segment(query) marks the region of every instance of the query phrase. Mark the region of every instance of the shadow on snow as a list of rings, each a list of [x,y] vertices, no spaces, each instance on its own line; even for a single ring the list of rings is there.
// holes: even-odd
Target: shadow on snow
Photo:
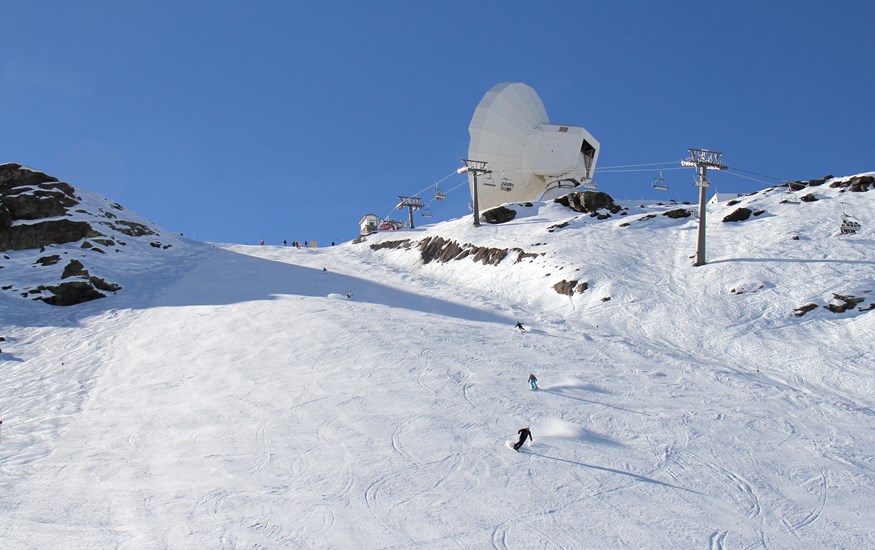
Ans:
[[[56,307],[30,301],[0,301],[0,314],[8,307],[9,321],[26,326],[77,326],[80,320],[106,311],[128,309],[134,310],[159,307],[212,306],[296,298],[338,298],[344,302],[374,304],[478,322],[488,322],[512,325],[517,321],[492,312],[440,299],[407,292],[372,280],[246,255],[212,246],[206,253],[200,254],[190,264],[146,275],[127,283],[117,295],[67,307]],[[345,297],[347,291],[353,292],[351,301]]]

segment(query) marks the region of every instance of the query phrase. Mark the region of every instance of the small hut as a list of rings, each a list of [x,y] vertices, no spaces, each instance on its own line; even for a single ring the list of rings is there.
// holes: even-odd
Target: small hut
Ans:
[[[367,235],[376,232],[378,228],[379,219],[377,215],[373,214],[367,214],[361,219],[359,223],[360,227],[360,235]]]

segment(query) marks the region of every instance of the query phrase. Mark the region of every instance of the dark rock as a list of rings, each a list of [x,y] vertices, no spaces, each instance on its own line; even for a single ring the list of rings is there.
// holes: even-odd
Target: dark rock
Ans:
[[[828,304],[823,307],[834,313],[842,313],[850,309],[852,309],[866,298],[834,294],[833,293],[834,298],[842,302],[841,304]]]
[[[59,285],[46,287],[52,292],[53,296],[41,299],[46,303],[58,306],[69,306],[104,297],[107,296],[96,290],[90,281],[73,281],[59,284]]]
[[[740,201],[736,199],[731,199],[733,200],[729,200],[726,204],[726,206],[733,206],[739,203]]]
[[[411,245],[411,242],[408,238],[404,240],[394,241],[385,241],[381,243],[372,244],[370,247],[372,250],[391,249],[410,249]]]
[[[723,218],[722,222],[734,222],[743,221],[749,219],[752,213],[752,210],[742,207],[737,209],[733,212]]]
[[[426,264],[434,260],[444,262],[462,258],[463,247],[454,241],[449,241],[439,237],[430,237],[420,242],[420,253],[422,261]]]
[[[586,291],[589,287],[588,282],[584,281],[580,282],[576,288],[577,293],[582,293]]]
[[[599,209],[606,209],[612,213],[619,213],[623,208],[614,203],[612,197],[606,193],[602,192],[585,191],[583,192],[575,192],[555,199],[555,202],[562,204],[578,212],[596,214]]]
[[[575,288],[579,281],[576,280],[563,280],[553,285],[553,288],[557,293],[570,296],[573,296]]]
[[[73,188],[69,184],[57,181],[37,184],[36,186],[16,184],[11,181],[6,187],[0,188],[0,194],[6,207],[14,219],[21,220],[34,220],[65,215],[69,208],[78,204]],[[19,170],[18,174],[23,176],[31,173],[25,170]]]
[[[824,184],[828,180],[833,178],[833,176],[832,175],[828,175],[818,179],[808,180],[806,183],[810,186],[819,186]]]
[[[11,213],[2,202],[2,199],[0,199],[0,230],[9,228],[12,224],[13,218]]]
[[[91,226],[85,222],[77,222],[65,219],[52,220],[34,224],[16,225],[0,232],[0,250],[16,250],[35,249],[46,245],[73,242],[83,239],[91,233]]]
[[[94,276],[90,276],[89,279],[94,286],[98,289],[108,292],[116,292],[121,289],[120,285],[113,283],[107,283],[104,279]]]
[[[34,262],[43,266],[47,266],[57,264],[60,260],[60,255],[53,255],[51,256],[41,257]]]
[[[89,275],[83,264],[77,260],[73,259],[66,265],[61,278],[64,279],[71,277],[78,276],[88,277]]]
[[[136,237],[157,234],[145,225],[135,222],[120,220],[114,222],[100,222],[103,224],[118,232],[129,236]]]
[[[813,310],[817,308],[817,304],[810,303],[799,307],[794,310],[794,314],[796,317],[800,317]]]
[[[567,222],[564,222],[548,226],[547,231],[552,233],[556,229],[567,227],[570,223],[570,221],[565,221]]]
[[[842,188],[841,191],[847,190],[853,192],[864,192],[868,191],[875,181],[875,177],[866,175],[867,176],[857,176],[844,180],[834,182],[830,184],[830,188]]]
[[[673,219],[677,219],[690,217],[693,213],[689,210],[681,208],[665,212],[663,215]]]
[[[814,202],[818,200],[816,196],[812,193],[809,193],[805,195],[800,197],[800,201],[805,202]]]
[[[543,255],[543,253],[528,253],[521,250],[520,250],[518,254],[517,259],[515,263],[519,263],[523,260],[529,258],[535,258],[541,255]]]
[[[499,224],[508,222],[514,219],[517,213],[516,211],[504,206],[499,206],[482,212],[482,218],[486,223],[495,224]]]
[[[512,251],[517,253],[516,259],[517,263],[527,258],[531,258],[541,255],[540,253],[529,253],[518,248],[504,249],[488,247],[480,247],[469,244],[461,245],[457,242],[435,236],[426,238],[416,243],[420,251],[420,256],[423,263],[427,264],[433,261],[446,262],[454,260],[460,260],[471,256],[473,261],[489,265],[496,265],[503,261]],[[411,249],[414,243],[409,240],[387,241],[371,245],[371,250],[392,249]]]
[[[849,190],[852,192],[864,192],[868,191],[870,186],[875,183],[875,179],[871,176],[859,176],[852,179],[849,183]]]
[[[600,300],[604,302],[612,300],[611,299],[611,297],[609,296],[605,296]]]
[[[502,249],[486,247],[473,247],[472,250],[474,254],[473,261],[482,263],[486,265],[497,265],[507,257],[509,250],[507,249]]]
[[[24,168],[20,164],[12,163],[8,163],[0,165],[0,192],[9,189],[20,186],[36,186],[42,183],[51,182],[58,182],[59,180],[46,174]]]

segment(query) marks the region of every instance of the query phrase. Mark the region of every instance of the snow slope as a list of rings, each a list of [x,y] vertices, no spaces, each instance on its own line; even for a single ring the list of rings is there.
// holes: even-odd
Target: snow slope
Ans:
[[[472,228],[469,217],[410,231],[372,235],[362,243],[312,250],[178,242],[172,255],[113,272],[125,290],[113,297],[63,309],[0,295],[1,372],[0,409],[0,540],[5,548],[452,548],[757,548],[873,547],[875,510],[875,407],[873,330],[875,281],[872,228],[875,193],[844,193],[823,185],[815,203],[780,204],[780,191],[767,190],[742,200],[764,214],[736,224],[719,221],[737,206],[709,209],[709,265],[693,268],[696,221],[659,215],[680,205],[627,205],[629,214],[600,221],[553,203],[520,207],[517,219],[503,225]],[[423,264],[414,241],[433,236],[477,246],[520,249],[545,255],[488,266],[470,259]],[[799,305],[835,303],[834,293],[864,298],[858,306],[840,315],[820,307],[800,318],[792,314]],[[838,236],[839,200],[865,224],[859,235]],[[522,426],[530,426],[535,440],[519,454],[507,447]],[[569,297],[552,290],[555,282],[587,281],[589,289]],[[411,238],[411,248],[372,249],[370,244]],[[0,271],[5,280],[27,277],[26,266]],[[528,373],[537,374],[542,390],[528,391]],[[519,319],[531,330],[521,335],[512,327]]]

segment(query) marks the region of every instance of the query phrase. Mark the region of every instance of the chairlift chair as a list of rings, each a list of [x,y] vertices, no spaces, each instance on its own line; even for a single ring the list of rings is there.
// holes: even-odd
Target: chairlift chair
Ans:
[[[661,169],[658,177],[653,178],[652,183],[652,187],[656,189],[668,191],[668,187],[665,183]]]
[[[420,208],[420,213],[423,218],[432,218],[433,214],[430,208],[429,207],[425,207],[421,209]]]
[[[800,204],[800,201],[797,195],[790,186],[790,182],[786,182],[787,190],[781,195],[781,199],[780,203],[793,204]]]
[[[842,203],[842,219],[841,223],[840,230],[842,234],[855,234],[861,229],[862,225],[859,220],[855,217],[845,213],[844,208],[844,204]]]
[[[438,184],[436,182],[435,186],[434,199],[437,200],[444,200],[446,197],[446,193],[442,192]]]
[[[784,204],[800,204],[800,201],[796,194],[788,189],[788,191],[783,192],[780,203]]]

